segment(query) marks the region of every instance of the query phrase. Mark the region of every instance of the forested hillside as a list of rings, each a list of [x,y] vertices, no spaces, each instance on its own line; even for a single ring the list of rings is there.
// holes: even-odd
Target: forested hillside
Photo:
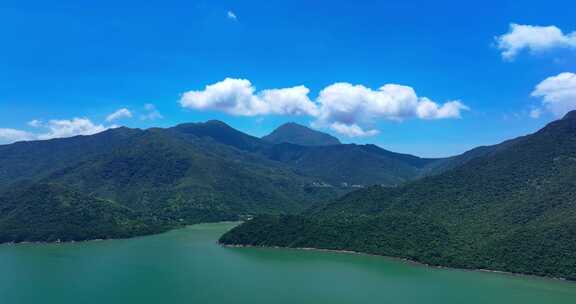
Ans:
[[[126,237],[163,231],[166,227],[150,218],[146,218],[134,210],[118,204],[114,202],[78,192],[59,184],[36,184],[34,185],[19,185],[10,190],[0,194],[0,242],[45,241],[64,241]]]
[[[576,279],[576,175],[576,112],[570,112],[564,119],[553,122],[534,134],[491,147],[490,151],[470,160],[462,165],[437,176],[429,177],[396,188],[374,187],[353,192],[328,204],[320,204],[297,216],[265,216],[247,222],[222,237],[221,243],[264,246],[309,247],[351,250],[383,255],[403,257],[429,264],[466,268],[480,268]]]
[[[122,128],[111,129],[95,135],[38,141],[22,142],[0,146],[0,223],[7,225],[1,241],[107,238],[142,234],[200,222],[238,219],[248,215],[262,215],[296,214],[312,206],[332,201],[341,195],[359,188],[375,185],[396,186],[443,169],[447,160],[427,159],[388,151],[373,145],[338,144],[329,135],[293,124],[280,128],[272,133],[311,144],[275,143],[246,134],[218,121],[213,120],[203,123],[188,123],[165,129],[153,128],[145,130]],[[79,221],[85,218],[71,209],[53,209],[42,204],[60,205],[60,199],[65,200],[62,204],[82,210],[99,210],[90,214],[90,225],[97,228],[84,229],[77,234],[53,229],[68,220]],[[50,185],[47,189],[59,199],[44,202],[46,191],[39,191],[39,185]],[[39,215],[43,213],[52,220],[44,222]],[[27,193],[24,201],[19,193]],[[14,191],[25,187],[30,190]],[[67,195],[56,196],[61,191]]]

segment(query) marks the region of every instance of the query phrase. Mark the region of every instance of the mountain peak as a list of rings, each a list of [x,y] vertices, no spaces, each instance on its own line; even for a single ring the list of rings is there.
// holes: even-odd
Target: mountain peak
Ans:
[[[285,128],[289,127],[300,128],[304,128],[309,129],[309,128],[300,124],[293,122],[287,122],[278,127],[279,128]]]
[[[191,123],[180,124],[170,129],[183,134],[190,135],[201,138],[210,138],[217,142],[233,146],[245,150],[257,150],[262,144],[258,138],[244,133],[219,120],[209,120],[205,122]]]
[[[213,120],[209,120],[204,123],[204,124],[209,125],[214,125],[225,126],[229,127],[229,125],[224,122],[220,120],[219,120],[211,119]]]
[[[342,143],[337,138],[325,133],[311,129],[305,126],[293,122],[289,122],[282,125],[266,136],[261,139],[275,144],[284,143],[290,143],[305,146],[314,146],[337,145]]]
[[[219,120],[208,120],[204,122],[195,122],[183,123],[179,124],[174,127],[171,128],[174,128],[184,130],[192,131],[211,129],[233,129],[233,128],[224,122]]]

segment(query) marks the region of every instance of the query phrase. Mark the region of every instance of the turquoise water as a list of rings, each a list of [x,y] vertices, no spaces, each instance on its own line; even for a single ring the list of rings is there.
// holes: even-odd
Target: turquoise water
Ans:
[[[0,246],[0,303],[243,303],[468,303],[547,303],[576,303],[576,283],[476,272],[428,268],[379,257],[338,253],[281,249],[245,248],[225,248],[217,245],[216,241],[221,234],[232,227],[234,223],[218,223],[197,225],[159,235],[122,240],[99,241],[65,244],[29,244]]]

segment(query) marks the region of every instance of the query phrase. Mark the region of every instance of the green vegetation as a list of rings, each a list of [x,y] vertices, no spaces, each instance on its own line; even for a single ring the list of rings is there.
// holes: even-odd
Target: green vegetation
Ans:
[[[40,141],[19,142],[8,145],[0,145],[0,190],[4,187],[12,185],[17,182],[22,181],[37,181],[45,177],[53,171],[67,166],[73,163],[79,162],[110,151],[124,144],[125,140],[134,136],[143,131],[135,129],[130,129],[122,127],[105,131],[91,136],[79,136],[68,138],[55,139]]]
[[[52,181],[57,181],[100,196],[114,200],[132,208],[177,217],[198,210],[210,209],[233,214],[298,212],[318,199],[335,197],[333,189],[315,188],[311,186],[314,180],[297,174],[281,164],[274,163],[253,155],[236,151],[228,146],[210,142],[203,139],[185,140],[159,129],[146,131],[126,142],[126,146],[85,162],[55,172],[47,178]]]
[[[330,146],[303,146],[292,144],[275,144],[240,132],[219,121],[209,121],[205,123],[189,123],[166,129],[154,128],[147,130],[119,128],[92,135],[42,141],[22,142],[0,146],[0,222],[4,228],[0,235],[0,242],[27,241],[79,240],[92,238],[123,237],[166,230],[180,225],[222,220],[235,220],[243,216],[262,214],[292,214],[300,212],[315,203],[329,201],[355,188],[341,184],[381,184],[394,185],[417,177],[419,170],[428,161],[416,157],[393,153],[373,146],[342,145],[328,135],[293,124],[282,127],[274,134],[286,133],[286,129],[295,130],[299,141],[309,143],[327,139],[336,145]],[[90,218],[86,227],[80,225],[85,219],[82,213],[77,213],[72,209],[50,208],[54,205],[66,204],[89,212]],[[51,185],[48,192],[56,194],[60,191],[67,194],[45,202],[45,190],[40,191],[39,185]],[[37,208],[27,212],[22,211],[32,207]],[[68,220],[77,224],[69,226]]]
[[[376,186],[350,193],[330,203],[316,205],[300,215],[288,216],[266,216],[258,217],[230,231],[221,238],[221,243],[264,246],[307,247],[348,250],[407,258],[428,264],[465,268],[479,268],[576,279],[576,112],[571,112],[563,119],[552,123],[536,133],[485,149],[459,166],[440,175],[421,179],[400,187],[390,188]]]
[[[318,180],[296,172],[289,166],[248,150],[270,145],[233,129],[220,122],[211,121],[204,124],[189,124],[167,129],[134,130],[123,128],[111,130],[95,135],[45,141],[23,142],[0,147],[0,242],[75,240],[122,237],[158,232],[182,225],[213,221],[236,220],[242,215],[296,213],[316,202],[335,198],[341,190],[331,187],[317,187]]]
[[[21,142],[0,147],[0,222],[3,229],[0,233],[0,242],[72,240],[121,237],[157,232],[186,224],[235,219],[260,214],[296,214],[315,204],[329,201],[360,186],[376,184],[397,185],[447,168],[451,161],[427,159],[387,151],[372,145],[342,145],[331,136],[294,124],[288,124],[281,127],[265,140],[242,133],[219,121],[209,121],[205,123],[189,123],[166,129],[155,128],[147,130],[117,128],[94,135],[41,141]],[[286,143],[274,144],[269,141],[275,136],[286,141],[312,144],[308,146]],[[64,204],[70,208],[51,208]]]
[[[337,187],[349,188],[353,185],[360,186],[379,184],[390,186],[398,185],[418,178],[422,176],[435,174],[448,168],[453,161],[460,161],[458,157],[451,159],[429,159],[387,151],[374,145],[340,144],[338,140],[327,134],[312,130],[294,123],[285,124],[261,139],[240,132],[219,121],[209,121],[202,124],[183,124],[173,128],[174,132],[185,138],[200,138],[229,146],[259,156],[262,160],[270,160],[284,164],[299,174],[312,177],[318,181]]]
[[[0,198],[0,215],[0,242],[45,241],[69,241],[76,240],[118,238],[151,233],[163,231],[164,227],[151,223],[132,210],[111,201],[105,200],[82,194],[57,184],[36,184],[32,186],[19,186],[2,194]]]
[[[432,159],[424,159],[413,156],[390,152],[373,145],[366,145],[346,144],[329,146],[307,147],[289,144],[279,144],[271,147],[266,151],[267,157],[288,164],[303,174],[315,177],[332,185],[358,185],[362,186],[378,184],[389,186],[395,186],[418,178],[428,171],[427,167],[438,160]]]

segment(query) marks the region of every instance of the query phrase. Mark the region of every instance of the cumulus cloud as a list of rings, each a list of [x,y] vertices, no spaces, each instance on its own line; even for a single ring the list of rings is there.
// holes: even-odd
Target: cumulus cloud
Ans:
[[[318,99],[320,106],[318,118],[322,121],[343,123],[349,125],[360,121],[369,122],[377,119],[394,120],[402,120],[415,117],[425,119],[459,118],[461,110],[469,109],[457,100],[440,105],[425,97],[418,97],[412,87],[394,84],[386,84],[377,90],[373,90],[362,85],[354,85],[347,83],[337,83],[327,87],[320,92]]]
[[[30,132],[22,130],[6,128],[0,128],[0,142],[5,143],[9,143],[26,140],[43,140],[57,138],[70,137],[80,135],[90,135],[98,133],[117,126],[113,125],[109,126],[94,123],[90,120],[86,118],[74,118],[69,120],[50,120],[46,123],[34,124],[27,123],[36,128],[42,128],[43,131],[34,132]]]
[[[132,117],[132,113],[126,108],[121,108],[110,114],[106,117],[106,121],[110,122],[116,120],[126,118],[130,118]]]
[[[37,135],[37,139],[48,139],[55,138],[70,137],[78,135],[90,135],[98,133],[104,131],[111,127],[106,127],[100,124],[95,124],[90,120],[86,118],[74,118],[70,120],[51,120],[47,123],[47,127],[49,131],[45,133]]]
[[[511,23],[509,32],[500,36],[496,37],[497,46],[502,52],[502,57],[507,60],[512,60],[519,53],[523,50],[527,50],[531,52],[542,52],[556,48],[576,48],[576,32],[564,34],[561,29],[555,26],[543,26],[523,25]]]
[[[559,117],[572,110],[576,109],[576,74],[568,72],[564,72],[555,76],[549,77],[538,84],[530,95],[542,98],[542,103],[543,107],[555,115]]]
[[[21,130],[14,129],[8,128],[0,128],[0,142],[4,142],[8,143],[12,142],[28,140],[34,139],[34,135],[29,132]]]
[[[470,109],[459,101],[451,101],[447,102],[442,105],[433,102],[427,98],[423,97],[420,101],[416,110],[418,118],[427,119],[434,119],[457,118],[461,118],[461,110],[468,110]]]
[[[309,90],[306,86],[296,86],[289,88],[264,90],[261,92],[260,97],[267,106],[267,112],[273,114],[304,115],[309,115],[313,116],[317,115],[318,110],[316,105],[308,98]]]
[[[229,10],[228,12],[227,10],[227,17],[228,19],[237,20],[237,16],[234,12]]]
[[[314,102],[308,97],[310,90],[304,86],[257,91],[249,80],[228,78],[222,81],[207,86],[202,90],[195,90],[184,93],[181,97],[180,105],[188,109],[221,111],[229,114],[243,116],[272,115],[306,115],[315,118],[314,125],[318,127],[328,127],[337,132],[349,136],[369,136],[377,134],[377,130],[373,130],[367,127],[380,120],[391,120],[400,121],[411,118],[430,119],[460,118],[461,111],[469,109],[459,101],[451,101],[443,104],[439,104],[425,97],[419,97],[411,87],[394,84],[387,84],[375,90],[363,86],[343,82],[330,85],[322,89]]]
[[[161,119],[164,117],[163,116],[156,108],[154,104],[147,103],[149,104],[145,104],[144,109],[146,113],[140,116],[141,120],[154,120]]]
[[[391,120],[400,121],[411,118],[434,119],[461,118],[461,110],[468,110],[466,106],[459,101],[452,101],[441,105],[425,97],[418,97],[414,89],[408,86],[393,84],[387,84],[376,90],[371,89],[361,85],[354,85],[347,83],[337,83],[327,87],[321,91],[317,100],[320,106],[316,124],[328,124],[334,130],[344,135],[351,136],[369,136],[377,134],[374,130],[364,131],[360,125],[368,125],[380,120]]]
[[[318,107],[308,98],[309,89],[303,86],[299,86],[288,88],[266,90],[256,93],[256,90],[249,80],[241,79],[226,78],[222,81],[206,86],[204,90],[190,91],[183,94],[180,100],[180,104],[185,108],[201,110],[213,110],[222,111],[232,115],[249,116],[276,114],[285,115],[283,114],[296,115],[302,114],[315,115]]]

